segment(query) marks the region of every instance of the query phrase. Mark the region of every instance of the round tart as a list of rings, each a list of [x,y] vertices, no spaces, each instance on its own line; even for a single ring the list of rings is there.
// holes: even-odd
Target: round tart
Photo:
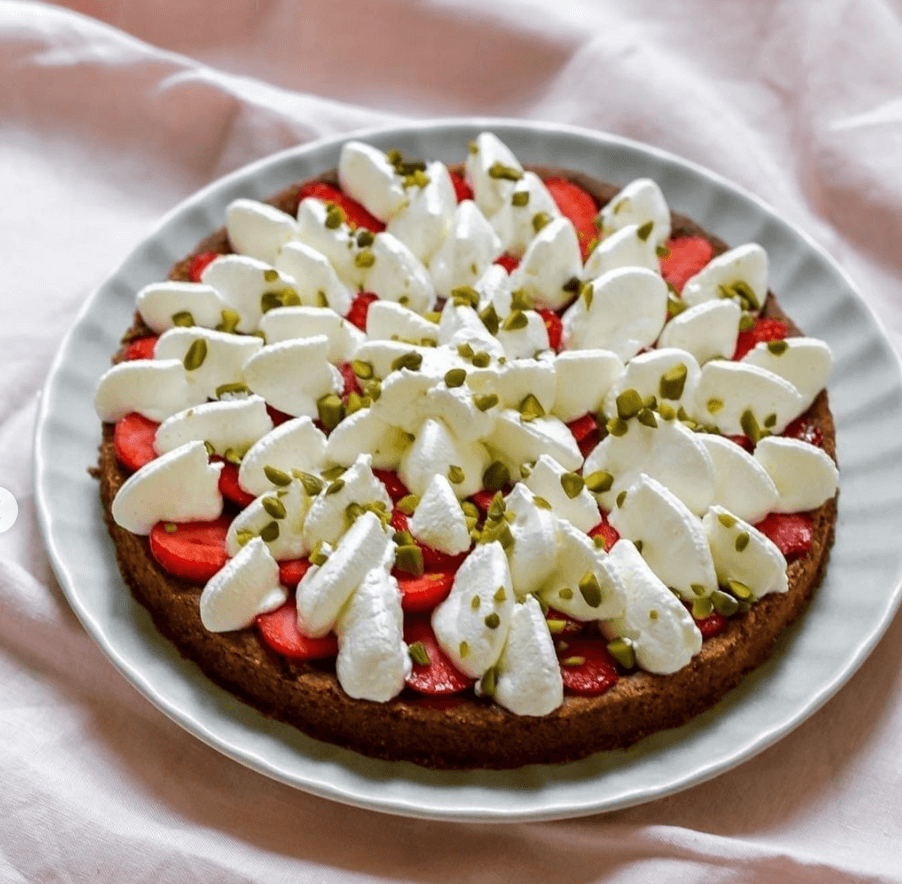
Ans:
[[[825,385],[833,361],[825,345],[803,336],[767,289],[766,256],[754,243],[732,247],[668,208],[656,183],[643,179],[618,187],[559,169],[524,167],[492,133],[483,133],[457,168],[348,142],[338,169],[290,187],[265,204],[236,199],[225,224],[171,270],[170,278],[138,293],[135,323],[98,388],[96,406],[104,425],[99,467],[101,493],[123,578],[165,635],[212,679],[258,709],[315,737],[371,756],[441,768],[504,768],[575,760],[680,724],[709,707],[769,656],[780,633],[801,613],[822,578],[836,520],[835,442]]]

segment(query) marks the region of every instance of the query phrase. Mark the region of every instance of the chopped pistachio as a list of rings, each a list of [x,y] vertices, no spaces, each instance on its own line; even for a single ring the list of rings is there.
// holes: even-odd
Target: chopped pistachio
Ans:
[[[192,343],[188,349],[183,360],[184,367],[188,371],[193,371],[199,368],[203,363],[207,354],[207,343],[205,339],[201,338],[197,338]]]
[[[403,497],[397,502],[397,506],[400,511],[406,515],[412,515],[419,502],[419,497],[414,494],[408,494]]]
[[[497,671],[495,667],[490,667],[483,675],[480,681],[480,693],[485,696],[494,696],[497,686]]]
[[[399,356],[392,362],[391,367],[393,371],[399,370],[405,368],[414,371],[420,370],[423,358],[421,354],[414,351],[410,351]]]
[[[738,534],[735,539],[735,547],[736,551],[741,552],[745,550],[750,541],[750,536],[748,532],[743,531]]]
[[[447,479],[453,484],[460,484],[465,481],[465,475],[463,469],[457,465],[450,465],[448,470]]]
[[[598,580],[595,574],[591,572],[587,572],[579,581],[578,586],[580,592],[584,600],[589,606],[594,608],[600,606],[602,599],[602,590]]]
[[[243,528],[236,531],[236,539],[239,545],[243,547],[245,545],[253,539],[255,535],[250,529]]]
[[[444,376],[444,381],[447,387],[454,388],[462,386],[466,379],[467,373],[465,369],[459,368],[448,370]]]
[[[333,203],[327,205],[325,225],[328,229],[336,229],[341,226],[345,219],[344,213],[340,207]]]
[[[462,343],[457,346],[457,351],[458,355],[465,359],[471,359],[474,357],[475,353],[472,347],[469,343]]]
[[[469,653],[469,645],[465,640],[460,642],[459,647],[459,656],[462,658],[466,658]]]
[[[421,548],[415,544],[405,544],[397,547],[395,562],[395,567],[399,570],[414,576],[421,576],[424,572],[424,567],[423,554]]]
[[[706,589],[703,585],[699,584],[691,584],[690,588],[696,597],[701,597],[705,595]]]
[[[586,663],[586,658],[583,656],[576,655],[572,656],[569,656],[560,660],[560,665],[566,667],[573,667],[580,666]]]
[[[623,489],[617,496],[615,501],[618,508],[621,508],[625,502],[627,497],[627,491]]]
[[[192,314],[188,311],[179,311],[174,313],[171,318],[174,326],[181,327],[190,327],[196,324]]]
[[[481,599],[479,595],[474,595],[471,600],[471,609],[476,610],[480,608],[481,604]]]
[[[526,421],[530,421],[545,416],[545,410],[535,395],[530,393],[519,403],[518,410],[522,419]]]
[[[520,170],[503,164],[498,160],[489,167],[488,172],[489,177],[496,179],[515,181],[521,180],[523,174]]]
[[[477,351],[472,358],[472,362],[475,367],[484,368],[490,364],[491,360],[490,354],[484,351]]]
[[[483,474],[483,486],[489,490],[497,491],[510,483],[511,477],[509,468],[503,462],[496,460],[488,466]]]
[[[575,499],[581,492],[586,484],[584,478],[576,472],[568,472],[561,475],[560,479],[560,483],[566,495],[570,499]]]
[[[309,556],[311,563],[319,567],[325,564],[328,559],[328,555],[324,549],[321,541],[315,544]]]
[[[586,486],[592,493],[602,493],[608,491],[613,486],[614,477],[610,472],[603,470],[599,470],[592,473],[584,479]]]
[[[474,396],[474,404],[476,405],[477,409],[483,412],[487,411],[499,403],[499,399],[498,394],[491,393],[478,396]]]
[[[662,399],[677,400],[683,395],[688,372],[687,367],[684,363],[679,363],[666,371],[661,377],[659,384],[659,394]]]
[[[337,493],[343,489],[345,485],[344,479],[339,478],[334,481],[327,487],[325,491],[326,495],[332,495]]]
[[[323,490],[324,484],[322,480],[313,474],[301,471],[293,471],[293,475],[300,480],[307,495],[312,497],[317,495]]]
[[[355,267],[363,269],[369,268],[373,266],[376,259],[374,253],[368,249],[363,249],[354,256],[354,263]]]
[[[762,429],[759,425],[751,409],[747,409],[740,415],[740,425],[744,433],[752,442],[756,443],[767,434],[767,431]]]
[[[607,649],[617,662],[626,669],[632,669],[635,665],[635,652],[631,641],[625,637],[621,637],[611,640],[607,645]]]
[[[616,405],[618,417],[623,420],[627,420],[637,415],[643,406],[643,401],[637,390],[630,388],[621,392],[616,399]]]
[[[408,646],[408,651],[410,656],[414,663],[423,666],[428,666],[430,662],[428,651],[421,641],[418,641]]]
[[[651,428],[657,428],[658,425],[654,413],[651,408],[643,407],[638,414],[637,419],[639,423]]]
[[[279,523],[276,521],[271,521],[261,529],[260,534],[261,539],[268,543],[276,540],[279,536],[280,532]]]
[[[696,619],[703,619],[711,615],[714,609],[712,600],[708,597],[701,597],[694,600],[692,606],[692,616]]]
[[[480,298],[479,293],[472,287],[467,285],[463,285],[452,288],[450,295],[451,300],[458,306],[469,306],[475,308],[478,306]]]
[[[710,597],[714,610],[725,616],[729,616],[735,613],[738,609],[738,602],[735,597],[718,589],[713,592]]]
[[[727,513],[720,513],[717,517],[719,522],[726,528],[730,528],[734,527],[737,523],[737,519],[733,516]]]
[[[365,360],[355,359],[351,361],[351,368],[356,377],[365,380],[373,379],[374,374],[373,364]]]
[[[606,431],[612,436],[619,437],[626,435],[629,428],[627,421],[618,417],[617,418],[613,418],[606,422],[605,427]]]
[[[654,227],[654,221],[648,221],[640,226],[637,230],[637,235],[640,240],[647,241]]]
[[[327,430],[331,430],[340,423],[344,416],[344,408],[340,397],[334,393],[330,393],[320,398],[317,402],[317,410],[319,419]]]
[[[504,321],[500,327],[505,331],[510,331],[522,329],[528,327],[528,318],[526,314],[520,310],[514,309]]]
[[[572,599],[574,594],[572,589],[568,587],[562,587],[558,592],[559,597],[564,600],[568,600]]]
[[[747,585],[740,581],[733,579],[727,579],[727,586],[735,597],[741,600],[750,600],[754,597],[752,591]]]
[[[284,519],[287,515],[285,507],[281,500],[276,497],[267,496],[262,499],[261,504],[264,510],[275,519]]]

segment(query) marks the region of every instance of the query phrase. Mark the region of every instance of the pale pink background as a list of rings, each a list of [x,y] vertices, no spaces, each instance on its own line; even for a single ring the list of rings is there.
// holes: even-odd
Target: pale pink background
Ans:
[[[12,882],[431,882],[831,882],[902,881],[902,620],[898,618],[859,672],[823,709],[777,745],[722,777],[667,799],[620,812],[563,822],[491,826],[413,821],[340,806],[267,780],[210,750],[154,709],[119,675],[78,624],[54,579],[34,523],[31,437],[38,393],[58,343],[86,297],[177,201],[222,174],[281,148],[375,124],[449,115],[495,115],[579,124],[638,138],[710,167],[756,193],[834,253],[902,350],[902,6],[886,0],[609,0],[435,0],[166,2],[83,2],[60,6],[0,1],[0,484],[18,497],[19,521],[0,540],[0,880]]]

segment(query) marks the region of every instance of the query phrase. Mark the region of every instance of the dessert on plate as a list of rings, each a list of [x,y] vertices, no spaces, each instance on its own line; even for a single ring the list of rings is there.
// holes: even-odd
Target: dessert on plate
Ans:
[[[779,634],[801,613],[823,576],[835,523],[838,480],[833,426],[825,390],[834,362],[828,346],[797,329],[768,287],[768,255],[756,242],[730,245],[669,208],[659,185],[646,177],[614,185],[569,170],[524,165],[494,133],[483,132],[454,166],[348,140],[336,167],[263,201],[240,198],[229,204],[224,222],[159,281],[137,291],[135,319],[95,395],[103,430],[99,467],[100,491],[123,578],[165,636],[217,683],[267,714],[321,739],[370,756],[440,768],[504,768],[575,760],[681,724],[708,708],[769,656]]]

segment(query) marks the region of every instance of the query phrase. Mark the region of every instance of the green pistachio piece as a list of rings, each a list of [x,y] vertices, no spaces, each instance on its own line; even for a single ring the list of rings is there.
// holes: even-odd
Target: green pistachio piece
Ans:
[[[203,363],[207,354],[207,343],[205,339],[201,338],[196,338],[189,347],[183,360],[184,367],[188,371],[193,371],[199,368]]]
[[[317,402],[317,407],[318,417],[327,430],[331,430],[340,423],[344,416],[344,408],[340,397],[337,394],[331,393],[320,398]]]
[[[261,502],[263,509],[271,516],[275,519],[284,519],[287,515],[285,507],[281,500],[276,497],[264,497]]]
[[[576,472],[568,472],[561,475],[560,479],[560,483],[566,495],[569,499],[573,499],[577,497],[586,485],[585,479]]]
[[[444,376],[444,381],[447,387],[452,388],[456,388],[462,386],[465,382],[467,374],[466,370],[461,368],[448,370]]]
[[[546,413],[545,410],[535,395],[530,393],[519,403],[518,410],[522,419],[526,421],[530,421],[539,418],[544,417]]]
[[[423,666],[428,666],[430,663],[430,658],[427,650],[423,643],[419,641],[412,644],[408,647],[409,654],[414,663]]]
[[[498,160],[489,167],[488,172],[489,177],[496,179],[515,181],[519,181],[524,174],[518,169],[505,165]]]
[[[637,230],[637,235],[640,240],[647,241],[654,227],[654,221],[648,221],[640,226]]]
[[[621,637],[610,641],[607,645],[607,649],[617,662],[626,669],[631,669],[635,667],[635,652],[631,641],[625,637]]]
[[[687,367],[684,363],[679,363],[671,368],[662,375],[659,384],[659,394],[662,399],[677,400],[683,395],[688,372]]]
[[[585,477],[585,483],[587,488],[594,493],[603,493],[609,490],[613,486],[614,477],[611,473],[603,470],[598,470]]]
[[[639,393],[634,389],[630,388],[625,390],[618,395],[616,399],[616,405],[618,417],[624,421],[636,416],[643,407],[643,400]]]
[[[511,482],[510,470],[503,462],[496,460],[491,463],[486,469],[482,477],[484,487],[489,490],[498,491]]]
[[[448,470],[447,479],[453,484],[460,484],[465,481],[465,475],[463,469],[457,465],[450,465]]]
[[[600,606],[602,599],[602,590],[598,580],[595,574],[591,572],[587,572],[580,580],[578,584],[578,588],[585,602],[591,607],[596,608]]]
[[[421,576],[424,572],[424,564],[422,551],[420,547],[415,544],[405,544],[397,547],[395,562],[395,567],[399,570],[414,576]]]
[[[423,359],[422,354],[413,351],[401,355],[394,360],[391,365],[392,370],[396,371],[405,368],[414,371],[419,370],[422,364]]]
[[[512,331],[522,329],[528,327],[528,318],[526,314],[519,310],[513,310],[501,325],[502,330],[507,331]]]
[[[474,403],[481,412],[487,411],[499,403],[499,398],[496,394],[492,393],[478,396],[474,396]]]
[[[261,539],[268,543],[275,541],[279,537],[280,531],[279,523],[276,521],[271,521],[261,529],[260,534]]]

